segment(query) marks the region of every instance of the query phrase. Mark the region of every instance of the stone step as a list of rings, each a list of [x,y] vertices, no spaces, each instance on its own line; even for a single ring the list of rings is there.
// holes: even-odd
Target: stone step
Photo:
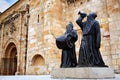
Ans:
[[[104,79],[111,78],[115,78],[114,72],[112,68],[107,68],[103,67],[105,68],[101,67],[103,68],[99,67],[83,67],[79,68],[62,68],[53,70],[51,73],[52,78],[61,78],[65,79],[63,78],[77,79]]]

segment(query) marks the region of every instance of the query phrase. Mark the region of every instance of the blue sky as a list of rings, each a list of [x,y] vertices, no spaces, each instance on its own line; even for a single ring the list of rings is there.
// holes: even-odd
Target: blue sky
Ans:
[[[16,2],[18,0],[4,0],[7,2],[11,5],[12,4]]]
[[[0,12],[3,12],[4,11],[17,1],[19,0],[0,0]]]

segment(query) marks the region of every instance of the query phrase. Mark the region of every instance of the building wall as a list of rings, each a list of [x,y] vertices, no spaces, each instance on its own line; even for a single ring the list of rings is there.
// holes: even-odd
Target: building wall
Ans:
[[[60,62],[61,50],[58,50],[55,44],[55,40],[54,36],[58,35],[63,31],[60,29],[62,26],[62,13],[61,9],[62,5],[60,1],[58,0],[52,0],[46,1],[40,0],[42,1],[37,0],[36,2],[33,1],[31,0],[30,5],[30,18],[29,23],[28,40],[28,47],[27,70],[27,74],[47,74],[54,68],[58,68],[60,64]],[[34,64],[33,59],[35,55],[39,55],[38,54],[42,56],[43,57],[43,61],[45,61],[45,63],[41,65],[31,65]],[[34,2],[34,4],[32,3]],[[58,29],[59,27],[59,31]],[[41,71],[42,70],[44,71]]]
[[[114,0],[116,1],[112,0],[109,0],[111,1],[107,0],[107,7],[109,18],[109,25],[110,37],[111,51],[112,63],[112,67],[113,65],[115,69],[120,69],[120,46],[119,48],[120,42],[120,0]]]
[[[2,60],[5,58],[9,58],[10,60],[11,56],[7,53],[5,52],[9,52],[11,51],[7,51],[10,49],[7,49],[8,45],[12,43],[14,43],[16,47],[17,51],[17,70],[16,74],[24,74],[25,70],[25,58],[26,42],[26,25],[25,27],[26,21],[26,1],[25,1],[19,0],[21,1],[18,1],[15,5],[11,7],[3,13],[0,15],[0,19],[1,27],[2,27],[0,31],[1,33],[1,46],[0,44],[1,48],[0,47],[1,52],[0,54],[1,54],[0,58],[1,56],[0,62],[1,68],[2,66],[0,73],[1,71],[1,74],[4,74],[3,71],[4,73],[7,68],[8,72],[7,70],[6,73],[5,73],[7,75],[9,72],[10,67],[12,66],[10,66],[11,64],[7,61],[6,65]],[[4,67],[7,66],[6,68]],[[9,53],[11,54],[13,53]]]
[[[79,15],[78,14],[79,11],[83,11],[87,13],[93,12],[97,12],[98,18],[97,16],[97,20],[100,22],[101,30],[101,38],[102,38],[101,42],[101,46],[100,50],[106,65],[107,65],[114,68],[114,69],[119,70],[120,68],[120,63],[119,65],[120,57],[120,45],[119,47],[120,41],[120,26],[119,28],[120,22],[120,0],[67,0],[57,0],[35,0],[37,1],[31,0],[19,0],[18,2],[2,14],[0,16],[0,24],[1,22],[0,31],[1,36],[0,39],[1,39],[0,44],[0,54],[1,56],[0,65],[3,66],[1,61],[5,54],[7,45],[11,42],[12,42],[16,45],[17,51],[17,70],[16,74],[48,74],[55,68],[59,68],[61,61],[61,50],[56,47],[55,40],[56,37],[64,34],[67,25],[70,20],[73,24],[75,29],[76,29],[79,36],[77,43],[76,41],[76,46],[77,58],[79,54],[79,48],[81,43],[82,33],[81,29],[79,27],[75,22]],[[13,13],[12,17],[14,17],[14,15],[19,15],[16,19],[11,21],[6,26],[5,23],[8,18],[9,21],[9,16]],[[14,28],[10,26],[15,26],[16,30],[13,29]],[[13,34],[11,31],[12,28],[13,30]],[[68,1],[73,1],[71,2]]]

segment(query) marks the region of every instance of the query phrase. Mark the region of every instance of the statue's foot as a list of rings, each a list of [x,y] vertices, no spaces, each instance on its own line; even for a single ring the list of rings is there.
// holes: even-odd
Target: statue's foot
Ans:
[[[104,65],[94,65],[94,67],[108,67],[110,66]]]
[[[82,67],[89,67],[86,65],[78,65],[76,66],[77,68]]]
[[[105,65],[102,67],[110,67],[106,65]]]

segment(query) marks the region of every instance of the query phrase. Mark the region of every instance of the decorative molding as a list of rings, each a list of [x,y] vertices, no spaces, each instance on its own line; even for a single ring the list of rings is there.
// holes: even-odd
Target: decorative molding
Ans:
[[[69,5],[73,3],[75,4],[76,1],[77,1],[81,4],[86,3],[84,2],[89,2],[91,0],[60,0],[63,2],[66,2],[68,6]]]
[[[21,12],[23,14],[27,13],[25,12],[29,13],[29,4],[24,4],[26,5],[21,6],[19,10],[19,12]]]
[[[75,3],[76,0],[66,0],[68,5],[72,3]]]
[[[14,23],[12,21],[10,28],[10,32],[12,35],[15,30],[16,32],[16,28]]]
[[[14,20],[20,16],[20,14],[13,14],[9,15],[6,19],[5,17],[4,24],[5,25],[9,24],[9,23],[14,21]]]
[[[11,14],[3,20],[4,24],[5,25],[6,25],[13,21],[21,15],[19,14],[20,12],[23,16],[26,12],[29,13],[29,6],[30,5],[26,4],[22,6],[20,6],[22,7],[17,10],[19,11],[13,11],[13,13]]]

